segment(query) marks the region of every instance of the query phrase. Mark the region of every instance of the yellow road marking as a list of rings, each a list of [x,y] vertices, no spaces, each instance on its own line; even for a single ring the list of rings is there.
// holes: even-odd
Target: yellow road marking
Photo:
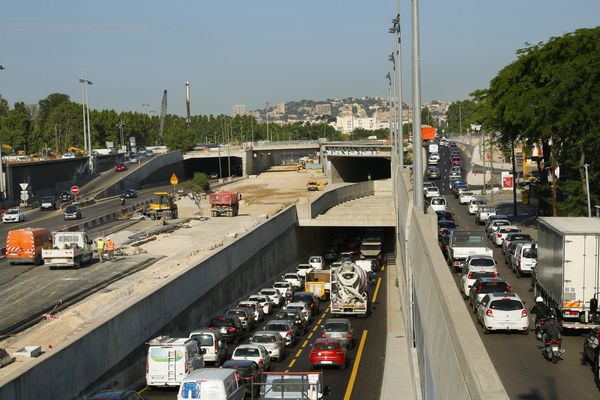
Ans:
[[[385,271],[385,265],[383,265],[381,269],[382,272]]]
[[[309,335],[307,337],[307,339],[311,339],[312,335],[313,337],[313,332],[309,333]]]
[[[293,359],[288,366],[288,368],[293,368],[291,367],[295,364],[296,360],[297,359]]]
[[[308,342],[308,340],[305,340],[302,346],[302,350],[303,349],[307,346]]]
[[[318,324],[314,326],[312,330],[313,333],[317,330],[318,326]]]
[[[380,277],[379,276],[376,286],[372,300],[372,303],[375,303],[378,293],[380,287],[381,281],[382,278]]]
[[[301,355],[302,351],[302,349],[299,349],[297,352],[295,357],[297,358]]]
[[[145,392],[148,388],[148,386],[145,387],[141,390],[137,393],[140,394],[140,395]]]
[[[362,354],[366,340],[367,334],[367,330],[364,330],[362,334],[361,339],[354,364],[346,391],[343,400],[350,400],[352,394],[353,388],[358,371],[359,365],[361,360]]]

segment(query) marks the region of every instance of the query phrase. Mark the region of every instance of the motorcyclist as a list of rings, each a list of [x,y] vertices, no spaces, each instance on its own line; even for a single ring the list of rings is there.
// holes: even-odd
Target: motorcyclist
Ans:
[[[545,304],[542,297],[538,296],[535,300],[536,304],[532,307],[531,312],[531,313],[536,315],[535,320],[536,325],[538,324],[540,320],[546,320],[551,313],[551,312],[550,308]]]
[[[126,204],[125,203],[125,196],[123,195],[120,196],[121,204],[122,205]]]
[[[561,337],[560,332],[561,328],[558,322],[554,313],[550,311],[548,318],[544,324],[541,328],[541,333],[545,336],[545,340],[560,339]]]

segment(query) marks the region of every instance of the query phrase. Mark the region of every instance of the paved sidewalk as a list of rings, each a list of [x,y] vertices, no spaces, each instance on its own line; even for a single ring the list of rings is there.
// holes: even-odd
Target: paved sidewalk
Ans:
[[[409,350],[409,346],[405,334],[404,318],[401,306],[399,288],[396,284],[397,280],[397,266],[388,264],[386,268],[388,286],[387,293],[387,338],[385,364],[380,400],[412,400],[422,398],[415,393],[414,380],[410,367],[410,359],[414,357]],[[416,356],[413,362],[416,369]]]

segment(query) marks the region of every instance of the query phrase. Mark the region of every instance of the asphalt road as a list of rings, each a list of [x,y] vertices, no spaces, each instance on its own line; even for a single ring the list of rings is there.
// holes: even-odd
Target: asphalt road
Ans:
[[[355,344],[349,352],[349,365],[344,369],[323,369],[324,384],[331,387],[331,400],[350,400],[375,399],[379,398],[382,384],[387,330],[386,307],[385,303],[387,284],[383,278],[385,273],[379,272],[379,285],[369,288],[372,293],[373,311],[367,319],[352,318],[351,321],[354,331]],[[294,346],[289,349],[286,358],[280,362],[273,362],[271,371],[284,371],[295,372],[310,371],[309,359],[310,345],[318,337],[320,324],[332,315],[328,312],[330,302],[321,302],[321,314],[313,319],[310,329],[307,334],[299,338]],[[140,391],[143,397],[149,400],[164,399],[176,399],[177,389],[151,389],[145,388]],[[230,357],[235,345],[229,345],[228,351]],[[257,330],[261,328],[266,322],[259,324]],[[246,337],[244,343],[249,342]],[[361,339],[365,344],[361,346]]]
[[[128,170],[121,172],[116,172],[114,168],[112,168],[99,174],[96,178],[82,186],[80,196],[86,197],[84,196],[92,195],[116,183],[121,179],[151,159],[153,158],[142,156],[139,163],[135,163],[131,164],[127,162],[125,164]]]
[[[562,360],[555,364],[547,361],[537,347],[540,343],[533,334],[526,335],[501,332],[484,335],[466,300],[466,306],[500,377],[511,399],[531,400],[554,399],[600,399],[599,387],[596,385],[591,367],[582,362],[583,337],[576,333],[563,335],[563,347],[566,351]],[[448,208],[455,213],[455,217],[460,229],[471,230],[484,230],[483,226],[476,224],[474,216],[469,215],[465,205],[460,205],[448,188],[449,154],[447,147],[440,147],[441,160],[439,165],[443,178],[436,182],[449,204]],[[516,293],[526,301],[526,307],[530,308],[535,304],[529,277],[518,278],[506,265],[501,251],[488,238],[488,247],[494,248],[494,257],[498,263],[500,276],[508,282]],[[459,291],[459,274],[454,274]],[[530,328],[533,328],[533,319],[530,315]]]

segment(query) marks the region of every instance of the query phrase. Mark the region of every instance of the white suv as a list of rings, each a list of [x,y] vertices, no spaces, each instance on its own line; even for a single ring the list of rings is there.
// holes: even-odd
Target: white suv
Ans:
[[[446,199],[442,196],[438,197],[434,197],[430,199],[430,204],[431,208],[435,211],[445,211],[447,208],[447,204]]]
[[[473,199],[469,202],[468,209],[469,214],[474,215],[476,214],[479,207],[482,206],[486,205],[486,201],[483,199]]]
[[[477,309],[478,320],[482,327],[484,334],[488,333],[493,330],[519,331],[524,334],[528,334],[529,323],[528,314],[519,296],[515,293],[488,293],[481,301]]]
[[[464,191],[460,193],[459,198],[459,203],[462,205],[469,204],[471,200],[473,200],[475,199],[475,195],[473,192],[469,191]]]

